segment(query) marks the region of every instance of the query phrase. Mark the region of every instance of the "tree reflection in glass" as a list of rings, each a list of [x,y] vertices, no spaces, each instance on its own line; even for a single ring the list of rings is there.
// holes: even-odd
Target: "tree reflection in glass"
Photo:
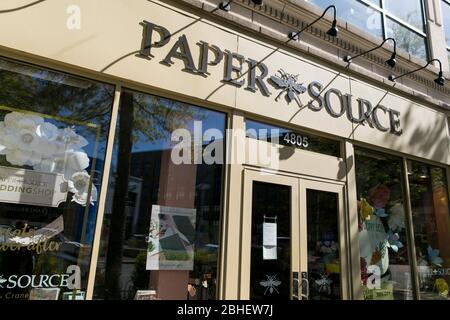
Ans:
[[[22,187],[29,182],[45,188],[31,196],[25,191],[15,192],[19,199],[14,200],[3,191],[0,202],[0,241],[3,249],[0,253],[0,275],[7,277],[13,275],[45,275],[64,274],[69,266],[76,265],[80,268],[81,284],[79,297],[85,297],[94,229],[97,214],[98,194],[101,182],[114,88],[108,85],[29,65],[0,59],[0,170],[4,179],[6,175],[12,179],[2,180],[2,187],[11,189],[13,182],[22,181],[19,176],[23,173]],[[21,290],[0,289],[0,297],[20,291],[18,299],[29,299],[44,292],[27,286]],[[51,299],[70,298],[71,291],[61,286],[61,295],[56,290]],[[56,196],[45,198],[46,191],[59,196],[68,196],[55,203],[51,202]],[[53,250],[40,251],[40,245],[51,242]],[[13,244],[20,245],[20,250],[9,250]],[[52,230],[44,236],[42,231]],[[10,237],[12,231],[16,236]],[[41,183],[35,184],[40,179]]]
[[[219,233],[222,166],[218,164],[207,165],[203,161],[198,164],[175,164],[171,157],[172,150],[179,141],[173,141],[172,133],[177,129],[186,129],[193,135],[195,130],[199,130],[201,151],[215,140],[202,137],[207,129],[217,129],[224,134],[225,116],[220,113],[167,99],[125,90],[122,95],[116,133],[108,198],[103,226],[99,267],[96,280],[95,297],[109,299],[133,299],[142,290],[154,290],[158,299],[214,299],[215,295],[219,241]],[[156,210],[174,211],[187,210],[195,212],[191,227],[189,220],[169,216],[155,215]],[[179,265],[177,270],[168,268],[168,262],[182,258],[185,263],[189,256],[193,247],[193,270]],[[155,220],[158,225],[163,217],[173,227],[169,229],[181,231],[174,234],[161,233],[155,229]],[[156,270],[150,260],[153,252],[165,259]],[[162,238],[158,241],[148,241],[157,234]],[[185,243],[193,238],[194,244]],[[189,231],[192,227],[196,228],[193,234]],[[167,246],[178,249],[168,251]],[[182,251],[183,246],[189,251]]]

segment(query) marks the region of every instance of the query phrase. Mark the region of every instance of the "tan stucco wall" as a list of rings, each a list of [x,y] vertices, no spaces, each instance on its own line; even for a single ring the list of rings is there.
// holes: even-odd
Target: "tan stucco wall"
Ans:
[[[240,109],[248,113],[270,118],[337,136],[403,152],[438,162],[449,164],[449,132],[445,114],[364,83],[337,72],[330,68],[311,62],[305,54],[294,54],[269,45],[245,35],[169,6],[162,1],[124,0],[49,0],[15,11],[0,13],[0,53],[13,49],[113,76],[111,82],[118,78],[140,83],[146,86],[175,92],[198,99],[232,108]],[[382,99],[383,105],[401,112],[401,125],[404,133],[400,136],[381,132],[367,126],[356,126],[345,117],[333,118],[323,110],[315,112],[307,108],[301,108],[294,102],[288,104],[284,99],[274,100],[279,91],[268,85],[272,94],[269,98],[258,92],[253,92],[222,83],[225,61],[216,66],[209,66],[210,75],[206,77],[181,71],[184,66],[181,60],[174,59],[175,64],[169,67],[160,63],[177,39],[184,33],[187,37],[196,64],[199,59],[198,41],[202,40],[255,60],[262,60],[269,67],[269,77],[281,68],[292,74],[299,74],[299,81],[307,85],[313,81],[318,81],[329,88],[337,88],[345,94],[351,93],[356,107],[356,98],[365,98],[375,105]],[[139,23],[144,20],[163,26],[174,34],[169,44],[161,48],[152,48],[154,58],[150,60],[135,56],[141,47],[142,27]],[[66,27],[69,15],[66,11],[70,5],[78,5],[81,10],[81,30],[71,30]],[[28,4],[28,0],[5,0],[0,3],[0,11]],[[299,97],[305,105],[310,99],[306,92]],[[247,67],[244,63],[244,73]]]

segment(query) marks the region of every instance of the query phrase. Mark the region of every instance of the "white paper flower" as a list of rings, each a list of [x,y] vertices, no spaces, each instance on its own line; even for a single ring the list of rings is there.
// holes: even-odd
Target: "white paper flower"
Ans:
[[[0,121],[0,155],[2,155],[6,154],[7,150],[7,148],[3,141],[3,139],[6,134],[6,130],[5,125],[3,121]]]
[[[66,159],[62,157],[57,157],[53,158],[44,158],[40,163],[35,166],[34,165],[34,170],[43,172],[63,174],[65,180],[69,180],[76,171],[71,168],[71,167],[66,165]]]
[[[9,149],[17,149],[38,152],[40,143],[39,138],[36,134],[36,130],[32,130],[27,128],[22,128],[15,131],[9,131],[7,135],[4,139],[7,140],[6,142]]]
[[[399,231],[405,228],[405,217],[403,205],[401,203],[397,203],[391,208],[390,212],[391,212],[388,219],[388,224],[390,228],[390,229]]]
[[[44,123],[44,119],[42,117],[31,115],[26,114],[18,112],[12,112],[8,114],[6,114],[4,120],[5,124],[8,129],[26,128],[30,130],[35,130],[37,126],[43,123]]]
[[[75,173],[85,170],[89,165],[89,159],[86,153],[82,151],[77,151],[69,150],[62,154],[55,155],[50,158],[44,155],[41,163],[34,167],[34,169],[43,172],[54,173],[58,173],[63,174],[66,180],[70,180]]]
[[[54,141],[58,138],[59,134],[59,130],[56,126],[52,124],[47,122],[48,123],[43,123],[37,126],[36,131],[37,135],[43,139],[45,139],[48,141]]]
[[[66,164],[71,167],[74,171],[82,171],[88,167],[89,165],[89,159],[86,153],[81,151],[70,151],[66,153],[67,164],[66,162]]]
[[[72,202],[75,202],[83,206],[86,206],[88,193],[83,193],[85,194],[74,194],[72,198]],[[90,204],[94,206],[94,202],[97,201],[98,194],[97,190],[95,186],[92,186],[91,195],[91,199]]]
[[[41,153],[43,158],[51,158],[64,153],[64,149],[60,144],[56,143],[53,141],[49,141],[45,139],[39,138],[38,139],[38,144],[36,147],[36,151],[40,153]]]
[[[80,149],[87,145],[88,145],[88,141],[83,137],[77,134],[76,133],[72,128],[67,127],[67,128],[60,130],[59,129],[59,134],[57,140],[63,143],[67,146],[68,149],[73,149],[75,150]]]
[[[69,182],[69,191],[76,194],[82,194],[87,192],[89,186],[90,176],[87,172],[83,171],[84,172],[77,172],[73,174],[70,181]]]
[[[72,175],[71,180],[68,181],[68,187],[70,192],[74,193],[72,200],[73,201],[82,205],[85,206],[87,202],[88,192],[89,192],[90,176],[86,171],[81,172],[77,172]],[[91,196],[90,203],[93,204],[93,202],[97,200],[97,191],[96,187],[92,184],[91,192]]]
[[[34,166],[39,164],[42,160],[41,156],[33,151],[27,150],[13,149],[15,150],[9,150],[6,154],[6,160],[13,165],[20,166],[28,165],[29,166]]]
[[[15,158],[24,156],[31,151],[39,154],[42,149],[40,146],[41,139],[37,133],[37,127],[44,123],[44,121],[41,117],[23,114],[23,113],[13,112],[6,115],[1,129],[2,143],[3,148],[2,153],[7,154],[17,149],[24,151],[21,155],[16,151],[11,157]],[[24,162],[36,163],[32,158],[31,160]]]

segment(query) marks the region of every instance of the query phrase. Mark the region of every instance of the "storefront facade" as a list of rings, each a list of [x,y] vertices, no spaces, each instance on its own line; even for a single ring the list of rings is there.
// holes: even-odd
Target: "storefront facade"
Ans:
[[[247,0],[232,1],[230,12],[219,9],[219,1],[184,0],[180,1],[65,1],[32,3],[7,1],[0,10],[1,33],[0,45],[0,299],[271,299],[447,299],[450,280],[450,223],[448,182],[450,178],[450,87],[433,82],[439,72],[434,65],[394,83],[386,78],[391,74],[400,74],[424,65],[427,61],[399,49],[394,70],[383,63],[392,54],[388,45],[349,64],[341,58],[370,49],[383,41],[338,18],[339,37],[324,34],[331,22],[328,16],[292,42],[286,35],[321,15],[322,9],[304,1],[266,1],[260,7]],[[445,77],[450,78],[443,24],[450,18],[442,15],[446,1],[422,1],[430,44],[426,55],[442,58]]]

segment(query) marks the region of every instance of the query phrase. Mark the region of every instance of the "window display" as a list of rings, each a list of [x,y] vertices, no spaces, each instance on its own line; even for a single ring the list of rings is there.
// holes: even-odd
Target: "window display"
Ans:
[[[209,164],[196,155],[215,149],[215,156],[220,157],[219,147],[224,145],[225,114],[158,97],[125,90],[122,94],[108,190],[94,294],[94,299],[142,299],[142,292],[152,292],[151,299],[184,299],[199,300],[216,298],[217,274],[220,228],[222,180],[222,160]],[[186,143],[183,150],[176,149],[180,143]]]
[[[53,300],[62,299],[78,291],[80,296],[85,296],[95,221],[97,213],[97,203],[101,180],[114,90],[111,86],[3,59],[0,63],[0,299],[48,299]]]
[[[412,209],[417,268],[418,268],[420,297],[422,299],[449,299],[450,267],[450,222],[448,200],[448,191],[446,178],[444,169],[410,161],[408,164],[408,175],[409,179]]]
[[[407,245],[407,239],[402,182],[402,170],[401,159],[355,147],[355,160],[358,206],[361,280],[363,288],[364,299],[372,300],[413,299],[412,290],[412,282]]]

